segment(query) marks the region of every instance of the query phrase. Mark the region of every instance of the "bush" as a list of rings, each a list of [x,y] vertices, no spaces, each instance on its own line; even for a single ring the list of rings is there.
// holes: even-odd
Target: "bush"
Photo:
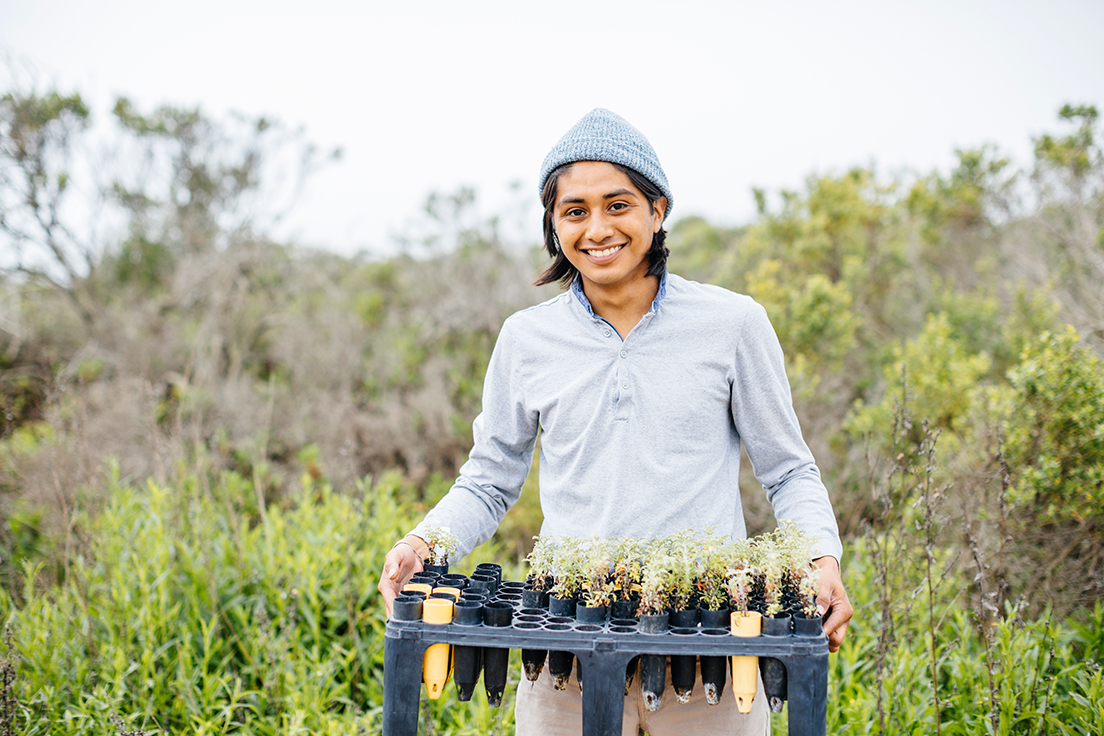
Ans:
[[[926,418],[935,426],[953,432],[960,429],[969,409],[974,387],[989,368],[990,358],[984,353],[972,354],[952,332],[946,314],[930,315],[922,333],[893,350],[893,361],[884,368],[886,388],[880,403],[867,405],[857,402],[844,427],[854,436],[880,435],[884,444],[893,439],[884,430],[891,425],[897,405],[904,405],[910,414]],[[914,430],[913,441],[919,443],[920,437]],[[880,448],[888,451],[888,444]]]
[[[23,602],[0,590],[0,615],[8,622],[8,643],[0,643],[0,667],[10,684],[0,699],[11,704],[4,727],[27,734],[97,734],[118,732],[231,734],[360,734],[378,732],[382,699],[383,617],[374,583],[388,547],[421,513],[406,501],[415,491],[393,474],[343,495],[306,478],[284,506],[270,505],[262,519],[239,500],[255,496],[247,481],[228,471],[209,487],[195,474],[167,487],[150,482],[136,487],[112,478],[105,508],[98,515],[74,520],[88,540],[88,548],[67,560],[68,577],[54,585],[36,581],[34,564],[24,568]],[[974,583],[945,567],[952,556],[939,553],[935,573],[925,572],[923,542],[911,531],[889,544],[880,536],[847,547],[847,583],[858,610],[846,642],[830,663],[829,733],[865,730],[881,722],[888,732],[926,730],[938,711],[944,733],[1006,733],[1062,724],[1073,733],[1092,733],[1104,703],[1104,683],[1095,661],[1104,660],[1104,605],[1079,622],[1029,621],[1016,606],[992,627],[961,601]],[[497,711],[477,692],[470,703],[459,703],[450,693],[437,702],[424,701],[422,720],[433,732],[458,736],[511,732],[513,714],[509,695],[520,678],[516,661],[507,699]],[[493,543],[465,562],[465,570],[481,559],[502,559]],[[931,584],[934,605],[918,605],[916,593]],[[506,577],[520,578],[521,567],[514,558],[507,562]],[[774,733],[785,734],[786,719],[774,719]]]
[[[1065,333],[1045,333],[1025,348],[1021,361],[1008,373],[1012,391],[1006,395],[1005,414],[1008,459],[1015,476],[1014,492],[1017,503],[1031,506],[1043,521],[1104,521],[1104,367],[1094,353],[1079,345],[1078,335],[1070,327]]]
[[[113,479],[104,511],[81,522],[91,540],[86,552],[68,560],[68,576],[60,585],[45,587],[35,581],[36,566],[25,568],[24,603],[18,604],[7,591],[0,591],[0,613],[12,628],[11,648],[5,660],[18,659],[13,688],[16,702],[15,722],[24,734],[103,734],[126,728],[168,733],[339,734],[376,732],[382,700],[383,613],[375,586],[385,553],[419,516],[405,500],[413,492],[392,475],[345,496],[306,479],[287,507],[269,506],[263,522],[240,505],[238,499],[254,497],[246,481],[229,472],[207,490],[194,475],[170,489],[151,482],[137,488]],[[430,716],[457,733],[488,733],[502,713],[490,710],[484,698],[482,706],[441,703]]]

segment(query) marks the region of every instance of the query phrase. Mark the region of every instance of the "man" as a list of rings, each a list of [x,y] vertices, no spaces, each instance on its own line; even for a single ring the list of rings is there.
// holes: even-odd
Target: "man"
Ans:
[[[513,315],[503,325],[485,379],[482,413],[474,420],[474,447],[451,491],[387,556],[379,588],[390,616],[391,601],[427,555],[422,533],[427,524],[447,527],[459,539],[458,558],[489,538],[522,489],[538,433],[541,437],[540,485],[544,536],[655,538],[683,529],[711,529],[738,538],[746,535],[739,494],[740,445],[744,446],[779,520],[791,520],[812,536],[822,589],[817,602],[827,614],[824,626],[832,651],[837,651],[853,613],[838,568],[842,547],[828,496],[794,413],[780,346],[764,310],[750,298],[667,273],[664,223],[673,199],[659,160],[643,135],[616,114],[597,108],[577,123],[548,153],[540,174],[546,248],[554,261],[537,283],[563,282],[569,289],[555,298]],[[656,714],[644,711],[635,692],[626,698],[624,733],[765,733],[770,726],[763,698],[757,698],[752,714],[737,715],[732,698],[708,707],[700,694],[687,705],[666,703]],[[581,701],[576,688],[555,692],[547,681],[518,688],[517,734],[579,733]]]

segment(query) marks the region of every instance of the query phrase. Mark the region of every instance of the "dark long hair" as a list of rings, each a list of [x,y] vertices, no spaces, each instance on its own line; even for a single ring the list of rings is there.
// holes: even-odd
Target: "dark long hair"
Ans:
[[[545,183],[541,198],[544,209],[543,222],[544,243],[547,251],[554,261],[535,282],[537,286],[558,282],[565,288],[569,287],[578,274],[577,270],[564,255],[555,232],[554,223],[554,206],[558,193],[558,177],[572,166],[574,162],[563,165],[552,171]],[[666,232],[662,227],[653,236],[651,247],[648,253],[649,265],[647,276],[660,276],[665,272],[669,250],[665,244]],[[611,162],[613,166],[627,175],[633,185],[644,194],[649,203],[650,211],[654,213],[655,203],[664,197],[662,191],[648,179],[633,169]]]

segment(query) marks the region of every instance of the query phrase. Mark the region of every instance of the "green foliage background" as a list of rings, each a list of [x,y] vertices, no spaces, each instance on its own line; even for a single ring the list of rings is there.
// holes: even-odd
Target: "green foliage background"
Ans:
[[[67,219],[90,113],[79,95],[12,89],[0,96],[0,236],[12,255],[0,273],[0,612],[9,627],[0,658],[0,733],[371,733],[379,730],[383,621],[374,584],[385,552],[447,489],[469,446],[487,360],[503,318],[554,293],[528,286],[542,266],[537,248],[502,241],[497,218],[477,217],[473,190],[431,195],[402,255],[383,260],[306,251],[265,237],[283,181],[293,182],[327,159],[299,135],[266,118],[212,119],[198,110],[164,106],[145,113],[123,98],[114,109],[119,161],[151,161],[142,172],[120,166],[98,196],[125,227],[108,239],[82,238]],[[857,610],[847,641],[831,662],[830,733],[1099,733],[1104,717],[1104,608],[1104,166],[1096,108],[1068,105],[1058,114],[1061,131],[1035,140],[1035,161],[1022,169],[990,147],[959,151],[955,169],[886,179],[870,168],[809,178],[802,191],[756,192],[757,221],[730,229],[690,216],[670,226],[671,270],[752,295],[767,308],[785,350],[796,410],[833,495],[847,545],[844,575]],[[493,558],[515,576],[542,519],[535,473],[494,540],[460,567]],[[510,732],[511,708],[490,709],[477,693],[472,704],[426,703],[425,731],[455,734]],[[751,532],[768,531],[774,520],[751,475],[740,482]],[[299,160],[303,169],[281,178],[273,165]]]

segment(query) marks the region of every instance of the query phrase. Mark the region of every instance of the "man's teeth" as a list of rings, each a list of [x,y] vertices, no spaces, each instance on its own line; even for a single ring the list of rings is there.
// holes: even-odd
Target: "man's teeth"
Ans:
[[[594,257],[601,258],[612,254],[624,247],[619,245],[602,250],[598,251],[592,250],[587,252]]]

